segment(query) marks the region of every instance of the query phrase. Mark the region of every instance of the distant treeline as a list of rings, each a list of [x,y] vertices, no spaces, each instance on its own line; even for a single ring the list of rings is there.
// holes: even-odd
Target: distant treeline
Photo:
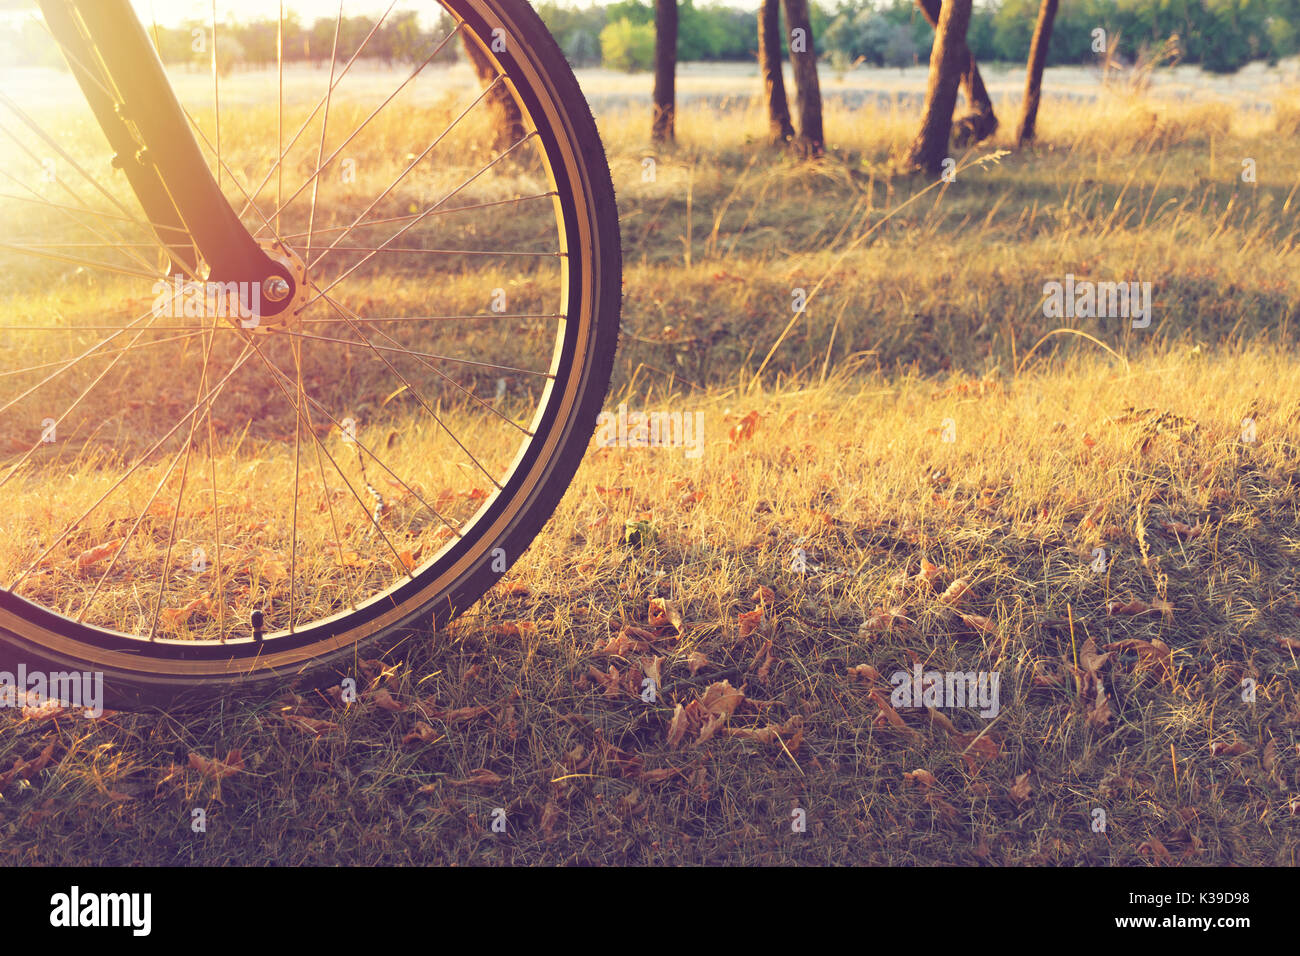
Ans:
[[[1231,72],[1253,60],[1273,61],[1300,52],[1300,0],[1071,0],[1060,5],[1051,39],[1049,64],[1095,62],[1096,29],[1104,30],[1113,52],[1130,61],[1144,45],[1156,46],[1177,33],[1181,60],[1218,72]],[[817,52],[839,69],[859,61],[878,66],[906,66],[927,61],[934,32],[914,4],[905,0],[839,0],[838,5],[811,3],[812,31]],[[573,65],[648,70],[654,61],[654,3],[632,0],[582,7],[545,0],[534,5]],[[756,14],[720,3],[696,6],[693,0],[679,2],[679,61],[752,61],[756,54]],[[977,61],[1024,62],[1040,0],[995,0],[975,6],[967,40]],[[424,59],[452,26],[449,19],[424,27],[414,13],[390,16],[367,42],[363,56],[387,63],[412,63]],[[222,69],[272,66],[276,62],[277,23],[271,19],[219,26],[217,41]],[[334,46],[335,20],[327,17],[308,25],[291,16],[284,27],[284,51],[287,61],[326,63]],[[208,25],[197,23],[155,31],[164,61],[208,66],[212,60]],[[0,37],[0,57],[10,65],[54,65],[61,62],[50,38],[30,20],[25,26]],[[345,18],[339,31],[339,56],[349,57],[371,33],[375,21],[365,17]],[[448,43],[438,58],[451,61],[462,54],[456,43]]]
[[[1273,61],[1300,52],[1300,0],[1070,0],[1059,7],[1049,49],[1049,65],[1095,62],[1094,31],[1101,28],[1121,59],[1132,60],[1143,46],[1157,47],[1177,33],[1181,62],[1195,63],[1215,72],[1231,72],[1253,60]],[[836,5],[811,3],[813,35],[818,53],[841,68],[858,60],[878,66],[904,66],[927,62],[934,32],[914,3],[903,0],[842,0]],[[607,6],[570,7],[544,1],[536,6],[574,65],[600,64],[626,69],[649,69],[653,56],[653,2],[622,0]],[[679,4],[679,60],[752,60],[757,52],[755,14],[721,4],[696,5],[689,0]],[[1025,62],[1040,0],[976,1],[967,38],[977,61]]]

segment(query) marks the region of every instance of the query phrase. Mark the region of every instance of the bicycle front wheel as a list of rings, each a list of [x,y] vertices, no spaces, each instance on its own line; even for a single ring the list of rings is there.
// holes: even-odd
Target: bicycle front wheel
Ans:
[[[209,23],[143,22],[169,65],[173,88],[222,192],[254,240],[298,277],[291,304],[262,322],[248,292],[213,282],[202,260],[185,261],[183,216],[162,225],[135,202],[132,173],[149,172],[150,143],[128,156],[101,133],[86,102],[102,95],[132,133],[131,115],[151,104],[125,101],[71,1],[43,6],[80,24],[81,46],[30,26],[32,60],[52,49],[67,68],[24,62],[0,74],[0,207],[11,234],[0,247],[0,483],[9,519],[0,526],[0,667],[102,673],[113,705],[174,702],[238,688],[261,690],[345,672],[359,648],[428,632],[473,604],[527,548],[564,493],[586,448],[609,382],[618,331],[622,261],[613,186],[592,115],[560,50],[525,0],[339,4],[337,17],[242,24],[217,12]]]

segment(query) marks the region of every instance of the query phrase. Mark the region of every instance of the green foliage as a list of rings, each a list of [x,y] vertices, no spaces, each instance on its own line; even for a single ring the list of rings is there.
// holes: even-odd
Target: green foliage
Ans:
[[[1213,72],[1232,72],[1254,59],[1274,60],[1300,52],[1300,0],[1068,0],[1058,8],[1048,54],[1048,64],[1096,62],[1098,54],[1093,51],[1093,29],[1103,28],[1117,58],[1131,63],[1143,50],[1158,47],[1171,35],[1177,34],[1182,62],[1196,63]],[[819,38],[819,48],[842,64],[859,58],[876,65],[898,65],[910,60],[901,29],[909,30],[915,56],[924,63],[934,33],[913,2],[902,0],[840,0]],[[1027,58],[1040,0],[1000,0],[974,8],[967,38],[977,60],[1021,63]]]
[[[609,68],[633,72],[651,69],[654,63],[655,31],[652,24],[635,24],[628,20],[622,19],[607,25],[599,35],[602,62]]]

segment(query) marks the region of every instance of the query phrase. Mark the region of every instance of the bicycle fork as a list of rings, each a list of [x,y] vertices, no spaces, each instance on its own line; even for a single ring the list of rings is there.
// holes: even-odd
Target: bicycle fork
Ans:
[[[301,269],[295,269],[286,249],[282,257],[273,257],[241,223],[210,170],[156,50],[128,0],[36,0],[96,118],[116,154],[113,165],[123,171],[148,220],[171,259],[169,274],[249,289],[255,286],[260,292],[259,316],[274,317],[300,298]]]

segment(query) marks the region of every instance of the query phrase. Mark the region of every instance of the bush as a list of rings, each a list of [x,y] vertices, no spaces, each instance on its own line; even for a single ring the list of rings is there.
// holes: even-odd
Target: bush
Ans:
[[[602,61],[606,67],[632,72],[650,70],[654,62],[655,32],[653,24],[634,24],[624,18],[607,25],[601,32],[599,37]]]

